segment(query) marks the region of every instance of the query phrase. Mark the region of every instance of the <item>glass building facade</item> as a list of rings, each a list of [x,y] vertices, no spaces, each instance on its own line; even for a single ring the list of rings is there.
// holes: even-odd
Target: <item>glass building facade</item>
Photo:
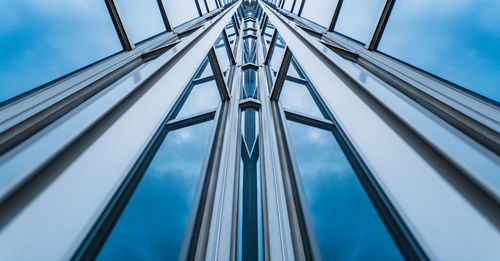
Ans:
[[[91,0],[87,1],[0,3],[0,14],[7,20],[0,28],[0,254],[0,260],[440,260],[497,260],[500,256],[500,64],[499,60],[500,28],[495,15],[500,6],[492,2],[455,1],[337,0]]]

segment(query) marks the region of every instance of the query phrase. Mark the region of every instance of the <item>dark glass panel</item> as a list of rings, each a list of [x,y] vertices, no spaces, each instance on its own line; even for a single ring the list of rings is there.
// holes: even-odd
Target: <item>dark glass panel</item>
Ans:
[[[342,4],[337,22],[336,23],[334,30],[358,41],[363,43],[367,43],[375,29],[386,0],[373,0],[369,1],[361,0],[345,0]]]
[[[209,121],[177,130],[168,133],[145,173],[143,177],[108,238],[96,260],[177,260],[181,246],[195,191],[199,178],[211,131],[213,121]]]
[[[301,16],[322,26],[329,29],[338,0],[306,0]],[[350,2],[348,0],[343,2]]]
[[[158,4],[156,0],[144,0],[140,1],[130,0],[116,0],[117,7],[119,8],[121,18],[132,41],[136,43],[151,37],[166,30],[161,15]]]
[[[378,50],[419,68],[500,103],[500,20],[498,16],[500,8],[500,1],[429,1],[408,0],[404,1],[396,1],[379,45]]]
[[[104,0],[89,0],[87,1],[0,1],[0,16],[3,20],[0,24],[0,83],[0,103],[26,92],[122,50],[121,45]]]
[[[287,120],[288,129],[295,157],[297,161],[302,182],[323,260],[404,260],[388,231],[361,185],[355,173],[339,145],[334,138],[331,132]]]

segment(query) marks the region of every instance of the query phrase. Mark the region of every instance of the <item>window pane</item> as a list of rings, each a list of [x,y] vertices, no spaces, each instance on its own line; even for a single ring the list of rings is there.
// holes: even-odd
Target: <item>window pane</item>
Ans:
[[[172,28],[176,27],[193,19],[199,17],[197,9],[196,4],[193,0],[162,0],[170,24]]]
[[[295,0],[285,0],[285,2],[283,8],[284,9],[288,11],[291,11],[291,6],[292,8],[293,2]]]
[[[0,16],[3,20],[0,24],[0,83],[0,103],[30,90],[122,50],[120,42],[115,30],[104,1],[100,0],[82,1],[0,1]]]
[[[180,118],[192,115],[203,112],[208,110],[217,108],[220,101],[220,96],[215,80],[211,80],[211,81],[195,85],[191,91],[185,102],[181,108],[176,118]]]
[[[203,0],[197,0],[201,11],[203,15],[204,14],[208,12],[207,11],[205,4]]]
[[[329,28],[337,5],[338,0],[333,1],[331,0],[306,0],[301,16],[318,24],[326,28]],[[350,2],[348,0],[343,2]]]
[[[355,173],[339,145],[334,138],[331,132],[298,123],[287,121],[290,138],[300,172],[300,176],[308,203],[323,260],[404,260],[385,226],[357,178]]]
[[[500,20],[497,15],[500,8],[500,1],[424,1],[409,0],[405,1],[396,1],[378,49],[387,54],[443,78],[493,100],[500,102]]]
[[[108,238],[96,260],[177,260],[195,191],[200,175],[202,165],[210,136],[213,120],[177,130],[168,133],[145,173],[143,177]]]
[[[323,118],[323,116],[306,86],[295,82],[290,80],[285,80],[284,84],[279,97],[279,100],[283,107],[302,113],[314,116],[318,118]]]
[[[215,1],[217,0],[206,0],[207,2],[207,6],[208,4],[209,11],[213,11],[213,10],[217,9],[216,3]]]
[[[296,14],[298,14],[298,13],[300,9],[300,7],[303,1],[301,0],[296,0],[295,6],[293,8],[292,12]]]
[[[231,61],[229,57],[229,51],[226,47],[223,34],[221,34],[217,40],[214,47],[219,65],[224,77],[227,77],[228,75],[231,64]]]
[[[285,51],[286,45],[284,41],[279,34],[278,34],[276,38],[276,42],[274,45],[272,52],[273,52],[270,59],[270,68],[275,78],[281,65]]]
[[[129,34],[132,42],[136,43],[151,37],[166,30],[159,9],[157,2],[154,0],[144,0],[140,1],[130,0],[117,0],[116,3],[119,9],[121,18]]]
[[[358,41],[364,43],[368,42],[376,26],[385,3],[385,0],[373,0],[369,1],[361,0],[347,0],[342,2],[341,8],[337,22],[335,26],[335,31],[345,35]]]

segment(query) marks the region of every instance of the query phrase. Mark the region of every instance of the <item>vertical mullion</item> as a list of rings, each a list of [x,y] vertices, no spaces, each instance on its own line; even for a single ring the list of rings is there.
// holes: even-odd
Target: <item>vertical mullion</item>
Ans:
[[[337,22],[343,0],[338,0],[337,5],[334,12],[330,26],[328,30],[329,31],[333,31],[336,23]]]
[[[297,14],[299,16],[300,16],[303,10],[305,3],[307,0],[303,0],[301,3],[299,10]]]
[[[208,14],[210,11],[206,0],[203,0],[203,1],[205,5],[205,7],[207,11]]]
[[[198,13],[200,17],[203,15],[199,4],[198,0],[193,0],[195,3]]]
[[[135,44],[132,41],[120,16],[120,13],[116,5],[114,0],[105,0],[109,12],[114,25],[119,37],[121,43],[123,47],[126,51],[129,51],[135,48]]]
[[[173,31],[168,20],[168,18],[163,4],[162,0],[157,0],[158,6],[159,7],[162,18],[162,19],[167,30],[167,32]]]
[[[365,45],[365,48],[371,51],[375,50],[377,48],[386,25],[391,12],[395,2],[395,0],[386,0],[386,2],[380,16],[377,24],[374,30],[369,42]]]

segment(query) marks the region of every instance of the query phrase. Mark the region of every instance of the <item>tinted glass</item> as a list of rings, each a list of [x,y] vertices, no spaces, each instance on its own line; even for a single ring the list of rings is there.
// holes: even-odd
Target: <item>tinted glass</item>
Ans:
[[[334,29],[337,33],[338,32],[363,43],[368,42],[378,22],[380,15],[385,3],[385,0],[372,0],[368,1],[364,0],[345,0],[342,4],[337,22]]]
[[[331,132],[290,121],[287,121],[288,129],[295,157],[297,161],[303,186],[309,207],[323,260],[404,260],[389,233],[358,180],[356,175],[343,152],[331,133]]]
[[[133,0],[116,0],[117,7],[119,8],[121,18],[132,41],[136,43],[151,37],[166,30],[161,15],[158,5],[157,0],[143,0],[139,1]]]
[[[301,16],[318,24],[326,28],[329,28],[337,5],[338,0],[306,0]],[[349,0],[343,1],[348,2]]]
[[[498,102],[500,102],[500,23],[499,17],[500,1],[427,1],[408,0],[396,2],[379,45],[379,50],[401,60]]]
[[[172,28],[176,27],[193,19],[199,17],[199,14],[197,10],[196,3],[192,0],[162,0],[170,24]]]
[[[306,86],[304,84],[300,84],[290,80],[285,80],[284,84],[279,97],[279,100],[283,107],[305,114],[311,115],[319,118],[323,118],[323,116],[310,93]]]
[[[100,0],[89,0],[87,1],[0,1],[0,16],[3,20],[0,24],[0,102],[4,101],[33,89],[46,83],[122,50],[122,48],[104,1]]]
[[[181,108],[176,118],[180,118],[192,115],[203,112],[208,110],[217,108],[220,101],[220,96],[215,80],[210,81],[206,82],[195,85],[191,91],[185,102]]]
[[[210,136],[212,121],[210,121],[169,132],[147,169],[143,177],[108,238],[96,260],[177,260],[195,191],[200,175],[202,165]]]

